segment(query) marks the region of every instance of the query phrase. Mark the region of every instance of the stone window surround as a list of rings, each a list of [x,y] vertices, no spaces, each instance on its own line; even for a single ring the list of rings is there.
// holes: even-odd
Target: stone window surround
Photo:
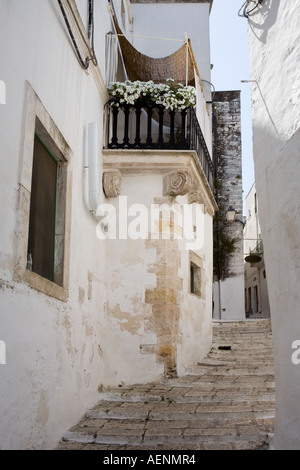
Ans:
[[[204,294],[203,290],[202,279],[203,262],[202,258],[198,256],[195,252],[190,251],[189,254],[189,261],[190,267],[193,266],[196,278],[195,276],[195,286],[194,284],[195,289],[194,292],[189,291],[189,294],[197,297],[204,298]],[[191,286],[191,278],[189,281],[189,286]]]
[[[71,193],[71,171],[70,164],[73,159],[73,153],[59,130],[30,84],[26,81],[26,106],[24,124],[21,146],[21,168],[19,182],[19,198],[17,211],[18,217],[17,244],[17,258],[15,270],[15,279],[25,283],[38,291],[62,301],[67,301],[69,289],[70,239]],[[57,190],[58,206],[57,225],[56,236],[58,240],[56,254],[58,261],[60,273],[60,285],[50,281],[27,269],[27,255],[29,224],[32,171],[33,161],[33,150],[35,133],[38,135],[58,161],[58,185]]]

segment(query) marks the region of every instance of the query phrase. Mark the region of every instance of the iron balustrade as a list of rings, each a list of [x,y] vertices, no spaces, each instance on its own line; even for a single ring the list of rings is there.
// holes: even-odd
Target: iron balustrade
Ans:
[[[106,107],[107,127],[107,138],[105,147],[109,149],[134,149],[195,150],[204,173],[213,192],[214,178],[214,167],[199,123],[194,110],[191,106],[182,110],[169,110],[160,105],[152,104],[134,105],[124,105],[121,107],[111,106],[109,103]]]
[[[250,250],[250,254],[262,255],[264,250],[263,247],[263,241],[261,240],[255,247],[254,249]]]

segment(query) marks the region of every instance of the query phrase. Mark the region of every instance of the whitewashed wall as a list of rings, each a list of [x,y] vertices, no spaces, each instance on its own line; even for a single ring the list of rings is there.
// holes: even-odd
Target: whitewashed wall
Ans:
[[[97,388],[103,381],[102,341],[106,334],[104,317],[106,297],[105,286],[105,263],[104,246],[95,236],[96,223],[89,213],[86,196],[87,172],[83,172],[87,159],[87,126],[92,120],[99,124],[101,149],[102,113],[105,96],[100,96],[92,76],[81,69],[73,52],[57,2],[50,0],[43,1],[35,0],[3,0],[1,4],[0,27],[0,51],[2,67],[0,74],[7,87],[7,104],[0,107],[1,119],[0,134],[1,194],[0,211],[1,221],[0,288],[0,338],[6,345],[6,365],[0,365],[1,396],[0,401],[0,447],[4,449],[45,448],[53,446],[66,428],[75,423],[87,407],[95,403],[98,395]],[[16,251],[16,230],[18,214],[19,179],[23,138],[26,80],[30,83],[73,151],[73,160],[70,164],[73,174],[69,300],[65,303],[45,295],[13,279]],[[103,2],[96,2],[97,20],[97,54],[102,68],[104,53],[104,33],[109,24],[108,12]],[[77,3],[82,7],[87,2],[81,1]]]
[[[300,192],[299,185],[300,163],[299,155],[300,141],[299,125],[300,121],[300,75],[299,71],[300,55],[300,19],[299,15],[300,1],[281,0],[262,3],[249,20],[249,39],[252,88],[254,157],[256,186],[260,207],[260,221],[264,243],[266,269],[267,273],[274,346],[276,389],[275,435],[272,446],[276,449],[300,449],[300,411],[299,407],[300,373],[299,365],[293,363],[292,355],[295,351],[292,347],[293,342],[300,339],[300,318],[299,314],[300,294],[299,288],[300,278],[300,215],[299,208]]]
[[[106,257],[109,268],[107,275],[107,320],[110,326],[105,358],[106,380],[116,385],[122,383],[140,383],[158,380],[164,373],[169,373],[171,357],[174,357],[174,368],[179,376],[187,372],[188,367],[203,359],[209,351],[212,341],[212,320],[211,315],[212,297],[212,199],[207,199],[206,212],[197,224],[199,232],[197,251],[193,241],[189,242],[175,222],[179,240],[172,240],[168,233],[170,225],[170,214],[164,218],[164,227],[157,240],[151,228],[150,217],[155,205],[171,207],[174,203],[183,208],[189,201],[188,194],[174,198],[165,197],[165,176],[181,168],[189,168],[194,160],[194,152],[187,152],[180,155],[175,151],[147,151],[139,152],[106,150],[104,154],[104,169],[118,168],[122,174],[121,197],[106,200],[115,207],[118,222],[120,215],[129,214],[120,226],[130,233],[130,227],[135,220],[143,221],[139,213],[130,212],[137,203],[141,206],[148,222],[145,236],[140,237],[138,234],[145,225],[139,225],[136,232],[138,239],[112,239],[108,240]],[[201,294],[195,295],[190,293],[190,272],[191,250],[201,265]],[[200,186],[203,198],[205,193],[204,187]],[[166,238],[162,240],[162,231],[166,234]],[[195,185],[200,181],[193,180]],[[193,178],[199,178],[196,173]]]
[[[267,281],[267,276],[263,252],[261,255],[261,259],[258,263],[252,264],[245,261],[244,267],[245,269],[245,301],[246,313],[251,317],[253,314],[257,317],[269,317],[270,314]],[[246,224],[244,230],[244,253],[245,257],[250,254],[250,251],[255,249],[261,238],[261,230],[259,220],[259,209],[256,193],[256,185],[254,183],[246,197]],[[257,288],[257,300],[256,298],[256,294],[255,285]],[[251,290],[249,293],[249,287]]]
[[[0,79],[6,83],[6,104],[0,106],[0,173],[2,197],[0,202],[1,232],[0,261],[0,340],[6,344],[6,364],[0,364],[0,449],[42,449],[53,448],[64,431],[76,423],[86,410],[97,402],[98,390],[104,385],[115,384],[122,380],[135,381],[134,364],[130,366],[126,352],[127,345],[132,355],[130,344],[123,343],[125,353],[123,362],[117,354],[121,349],[114,346],[125,337],[111,330],[112,322],[108,315],[115,299],[107,295],[108,271],[117,266],[123,249],[121,244],[117,251],[105,249],[105,243],[96,237],[96,223],[89,210],[88,199],[88,123],[97,122],[99,131],[99,148],[102,149],[103,109],[107,96],[91,72],[81,69],[74,53],[58,4],[55,0],[2,0],[0,20],[0,46],[1,64]],[[19,204],[20,178],[23,150],[27,81],[37,95],[71,149],[73,155],[69,165],[72,172],[70,264],[69,296],[66,302],[48,296],[14,279],[14,269],[16,264],[17,224],[20,215]],[[95,46],[100,69],[99,80],[105,80],[105,33],[111,30],[107,1],[95,2]],[[137,269],[132,276],[127,276],[127,266],[134,261],[132,250],[124,251],[123,275],[124,286],[116,286],[119,301],[133,303],[133,297],[138,291],[139,285],[131,286],[146,261],[136,262]],[[86,1],[78,0],[77,5],[85,25],[87,21]],[[153,278],[148,273],[143,279],[144,287],[152,287]],[[150,264],[153,252],[142,249],[141,255]],[[209,314],[211,294],[208,287],[205,315]],[[194,359],[184,350],[183,366]],[[139,380],[150,379],[146,369],[140,372]],[[200,355],[205,353],[209,343],[202,343],[198,351]],[[210,341],[209,324],[202,330]],[[126,285],[133,290],[127,294],[131,299],[124,298]],[[207,254],[207,268],[211,267],[211,256]],[[208,239],[207,250],[211,251],[211,238]],[[211,220],[207,226],[210,236]]]

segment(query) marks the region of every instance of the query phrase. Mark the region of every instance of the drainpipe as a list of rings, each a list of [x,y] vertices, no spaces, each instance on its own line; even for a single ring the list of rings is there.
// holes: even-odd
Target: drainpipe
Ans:
[[[216,186],[215,193],[217,206],[219,202],[218,177],[218,167],[217,144],[217,114],[216,107],[213,103],[213,122],[214,144],[214,158],[215,176]],[[220,255],[220,229],[219,212],[219,208],[216,215],[217,233],[217,249],[218,257],[217,261],[218,279],[218,289],[219,311],[219,318],[221,321],[222,315],[221,289],[221,278]]]
[[[98,129],[97,123],[93,122],[88,124],[88,158],[89,180],[89,205],[90,211],[95,218],[96,218],[98,222],[100,218],[96,216],[97,209],[102,202],[102,187],[100,187],[100,181],[102,181],[102,167],[99,162]]]

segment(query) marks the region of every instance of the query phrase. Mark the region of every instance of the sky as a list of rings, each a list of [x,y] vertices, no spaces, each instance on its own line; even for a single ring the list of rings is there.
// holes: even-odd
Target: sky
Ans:
[[[241,80],[249,80],[249,58],[247,32],[248,22],[246,18],[238,16],[239,11],[245,0],[213,0],[213,4],[210,16],[211,63],[214,65],[211,74],[211,80],[216,91],[241,90],[241,119],[242,141],[243,200],[244,212],[245,214],[245,199],[254,182],[254,172],[252,146],[251,98],[250,89],[250,83],[241,83]]]

